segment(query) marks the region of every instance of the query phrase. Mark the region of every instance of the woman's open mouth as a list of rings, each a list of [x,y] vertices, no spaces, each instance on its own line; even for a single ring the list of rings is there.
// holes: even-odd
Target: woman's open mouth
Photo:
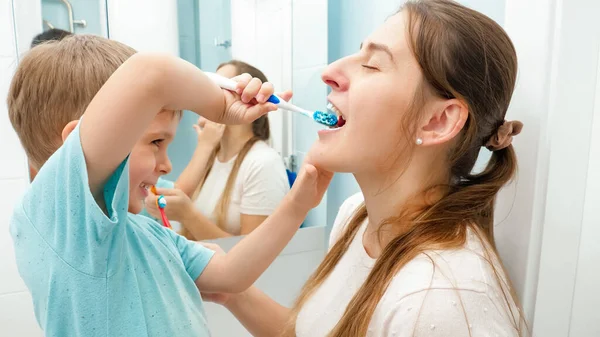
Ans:
[[[346,123],[347,121],[344,116],[337,107],[335,107],[330,101],[327,106],[328,113],[329,112],[335,114],[337,117],[338,121],[336,125],[330,127],[331,129],[335,129],[343,127]]]

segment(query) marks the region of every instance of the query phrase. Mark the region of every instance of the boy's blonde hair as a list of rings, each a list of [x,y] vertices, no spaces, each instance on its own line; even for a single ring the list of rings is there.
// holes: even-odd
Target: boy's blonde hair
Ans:
[[[7,100],[9,118],[27,154],[31,166],[38,170],[62,144],[61,132],[70,121],[80,119],[88,105],[99,90],[117,68],[136,52],[134,49],[118,42],[91,35],[74,35],[59,41],[52,41],[36,46],[23,57],[12,80]]]

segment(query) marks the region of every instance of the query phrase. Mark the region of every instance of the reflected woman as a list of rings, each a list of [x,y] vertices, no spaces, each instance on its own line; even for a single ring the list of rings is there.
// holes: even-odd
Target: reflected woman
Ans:
[[[182,224],[181,233],[190,239],[203,240],[248,234],[256,228],[273,212],[290,188],[283,160],[280,156],[268,143],[270,132],[268,117],[264,116],[249,125],[221,125],[202,119],[194,127],[198,133],[198,144],[191,161],[174,184],[175,188],[162,189],[159,187],[173,187],[172,183],[160,180],[158,193],[165,195],[168,205],[166,209],[168,218]],[[229,78],[246,73],[267,83],[267,77],[258,69],[242,61],[233,60],[218,66],[217,73]],[[161,219],[155,205],[156,197],[150,196],[146,201],[147,211],[156,218]]]

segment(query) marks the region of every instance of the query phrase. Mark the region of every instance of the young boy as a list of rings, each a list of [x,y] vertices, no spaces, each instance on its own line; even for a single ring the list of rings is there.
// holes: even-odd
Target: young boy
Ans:
[[[200,292],[239,292],[249,287],[274,259],[292,237],[310,208],[318,204],[331,177],[309,166],[275,213],[226,255],[215,255],[201,245],[191,242],[145,217],[133,214],[140,211],[149,186],[155,184],[159,176],[169,172],[171,167],[166,150],[175,133],[179,119],[174,111],[185,109],[203,113],[204,117],[222,123],[248,122],[277,107],[264,101],[273,91],[271,86],[245,76],[238,78],[239,95],[223,91],[212,83],[199,69],[180,59],[164,56],[137,54],[130,48],[116,42],[93,36],[72,36],[59,42],[41,45],[31,50],[22,60],[13,79],[8,97],[9,115],[30,160],[34,179],[29,190],[15,210],[10,226],[20,273],[32,294],[37,320],[48,336],[208,336]]]

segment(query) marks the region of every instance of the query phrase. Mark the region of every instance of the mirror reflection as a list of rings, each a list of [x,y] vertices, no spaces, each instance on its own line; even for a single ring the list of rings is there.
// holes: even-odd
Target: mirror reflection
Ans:
[[[160,189],[157,194],[164,194],[168,204],[167,217],[181,223],[180,232],[190,239],[201,240],[248,234],[262,223],[277,207],[290,188],[290,183],[282,157],[268,143],[271,134],[268,116],[263,116],[249,124],[224,126],[207,120],[201,117],[194,126],[197,136],[197,144],[191,160],[174,183],[162,178],[157,185]],[[217,66],[217,74],[230,78],[246,73],[265,82],[269,82],[262,71],[242,61],[232,60]],[[152,216],[160,219],[160,214],[152,196],[146,199],[147,209]]]
[[[61,39],[71,34],[94,34],[108,37],[131,46],[139,51],[159,51],[177,55],[204,70],[214,72],[230,78],[245,73],[272,83],[279,92],[291,88],[297,93],[293,103],[302,107],[323,110],[326,105],[326,88],[320,79],[320,73],[327,62],[326,48],[316,49],[307,59],[302,51],[307,42],[297,36],[299,31],[307,33],[304,27],[314,25],[306,15],[306,6],[299,6],[295,14],[291,3],[286,7],[263,4],[251,5],[243,1],[180,0],[159,2],[143,6],[138,2],[97,1],[93,3],[79,0],[41,0],[42,32],[32,39],[31,46],[48,40]],[[278,111],[245,126],[219,126],[198,118],[195,113],[184,111],[175,138],[168,151],[172,166],[171,171],[158,181],[157,187],[171,206],[167,208],[166,215],[176,230],[190,239],[199,240],[213,239],[247,234],[257,227],[274,210],[293,184],[298,168],[316,135],[319,126],[304,116]],[[302,227],[326,226],[326,207],[327,197],[320,206],[311,211]],[[155,201],[149,198],[143,214],[161,220]],[[313,42],[326,47],[326,35],[312,27]],[[161,25],[147,24],[156,14],[161,16]],[[246,26],[254,24],[255,31],[248,30]],[[232,26],[232,16],[237,24]],[[268,45],[269,49],[259,50]]]
[[[292,3],[266,2],[195,0],[165,1],[138,1],[28,0],[28,8],[16,2],[14,28],[18,36],[19,53],[23,54],[50,40],[62,40],[73,35],[90,34],[105,37],[125,44],[139,51],[157,51],[178,56],[202,69],[230,78],[247,73],[265,82],[270,81],[279,93],[293,89],[297,94],[292,103],[308,110],[325,110],[327,90],[319,75],[327,63],[326,20],[316,24],[305,14],[319,12],[322,19],[326,14],[326,3],[312,4],[313,8]],[[169,224],[177,232],[194,241],[217,242],[226,252],[239,243],[241,237],[259,228],[285,197],[294,183],[298,169],[320,126],[309,118],[278,110],[249,124],[223,126],[207,121],[188,111],[182,111],[177,126],[177,133],[168,150],[170,166],[146,199],[142,214],[164,224]],[[326,197],[321,205],[310,212],[289,244],[255,284],[279,303],[290,306],[305,281],[324,256],[326,244]],[[217,336],[245,336],[249,333],[220,306],[206,302],[205,307],[211,331]],[[308,33],[321,49],[308,47],[304,38]],[[39,166],[30,161],[30,177],[36,177]],[[164,219],[159,206],[164,200],[168,206],[164,210]],[[25,317],[34,316],[31,309]],[[162,196],[160,201],[154,194]]]

